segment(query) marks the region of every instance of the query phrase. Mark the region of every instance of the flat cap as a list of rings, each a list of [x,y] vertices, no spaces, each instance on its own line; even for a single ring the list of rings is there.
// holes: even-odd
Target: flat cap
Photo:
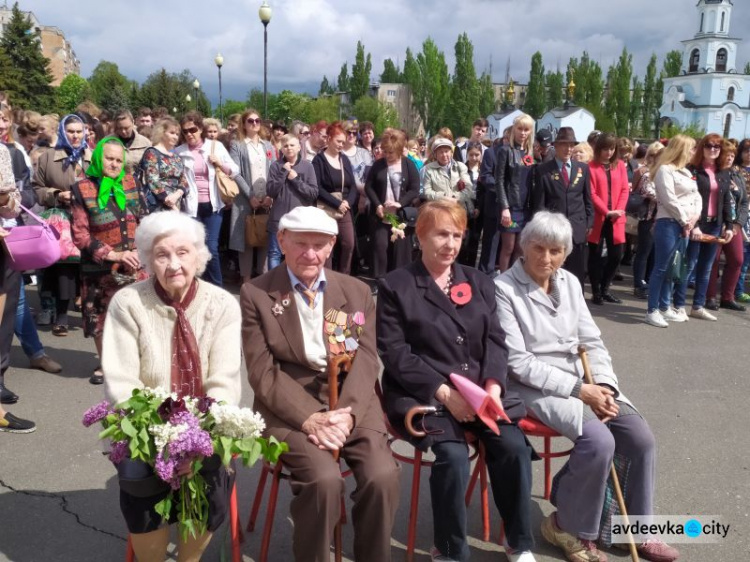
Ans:
[[[332,236],[338,234],[338,226],[336,220],[328,216],[324,211],[313,206],[298,206],[281,217],[279,224],[278,230],[283,231],[306,232],[327,234]]]

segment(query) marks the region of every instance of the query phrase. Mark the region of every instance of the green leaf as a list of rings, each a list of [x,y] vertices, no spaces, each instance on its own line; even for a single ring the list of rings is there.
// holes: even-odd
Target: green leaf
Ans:
[[[137,431],[128,417],[124,417],[121,422],[121,428],[123,432],[127,435],[132,438],[136,437]]]
[[[225,436],[220,436],[220,442],[222,451],[221,452],[221,461],[224,466],[228,466],[231,460],[231,453],[233,439]]]
[[[260,442],[256,441],[253,445],[252,449],[250,453],[249,460],[250,465],[254,465],[257,460],[260,456],[263,450],[263,446]]]
[[[172,508],[173,496],[173,492],[170,492],[166,497],[155,505],[155,510],[164,520],[168,519],[171,513]]]

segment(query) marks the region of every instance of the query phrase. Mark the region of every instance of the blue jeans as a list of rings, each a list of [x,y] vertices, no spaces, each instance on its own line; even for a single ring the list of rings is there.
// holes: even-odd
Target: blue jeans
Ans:
[[[656,220],[654,228],[654,264],[648,287],[648,312],[650,313],[658,309],[666,311],[670,305],[674,284],[671,272],[675,252],[679,249],[684,248],[685,240],[682,236],[683,229],[675,219],[662,218]]]
[[[736,286],[735,291],[735,299],[739,298],[745,291],[745,284],[747,272],[750,265],[750,243],[744,242],[743,245],[743,263],[741,269],[740,277]]]
[[[25,354],[30,358],[35,359],[44,355],[44,347],[39,338],[35,322],[27,302],[25,288],[23,282],[21,282],[19,299],[16,311],[15,334],[19,341]]]
[[[199,203],[198,207],[198,211],[196,219],[204,225],[206,233],[206,244],[211,255],[211,258],[203,275],[203,279],[222,288],[223,284],[220,259],[219,254],[219,238],[222,222],[222,215],[213,211],[211,203]]]
[[[268,254],[267,252],[268,267],[269,271],[281,264],[283,255],[280,248],[276,232],[268,232]]]
[[[691,240],[687,248],[688,268],[688,279],[694,271],[696,287],[693,297],[692,309],[702,308],[705,304],[711,270],[719,248],[719,244],[698,242]],[[700,222],[699,227],[704,234],[718,236],[721,231],[721,224],[717,221],[710,223]],[[680,290],[675,293],[675,307],[684,306],[687,286],[680,283]]]

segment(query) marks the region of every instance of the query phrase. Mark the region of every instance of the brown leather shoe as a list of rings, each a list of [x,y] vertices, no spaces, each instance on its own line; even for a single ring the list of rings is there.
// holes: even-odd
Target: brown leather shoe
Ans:
[[[541,530],[542,536],[550,543],[563,549],[567,560],[571,562],[607,562],[607,558],[605,554],[599,551],[593,541],[580,539],[566,532],[559,528],[556,522],[556,514],[552,513],[542,521]]]
[[[48,356],[44,355],[38,358],[30,360],[30,366],[31,368],[40,370],[55,374],[62,372],[62,366]]]

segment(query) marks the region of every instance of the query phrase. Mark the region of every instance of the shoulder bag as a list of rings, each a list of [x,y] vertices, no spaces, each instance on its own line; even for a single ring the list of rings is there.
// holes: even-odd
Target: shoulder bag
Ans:
[[[46,268],[61,259],[60,233],[46,221],[21,204],[20,207],[41,224],[37,225],[28,225],[13,227],[8,236],[3,239],[9,259],[6,265],[16,271],[22,271]]]
[[[220,166],[215,164],[215,179],[218,189],[220,197],[225,204],[231,204],[240,191],[236,181],[227,175]],[[212,140],[211,156],[213,156],[215,151],[215,146],[218,141]]]

